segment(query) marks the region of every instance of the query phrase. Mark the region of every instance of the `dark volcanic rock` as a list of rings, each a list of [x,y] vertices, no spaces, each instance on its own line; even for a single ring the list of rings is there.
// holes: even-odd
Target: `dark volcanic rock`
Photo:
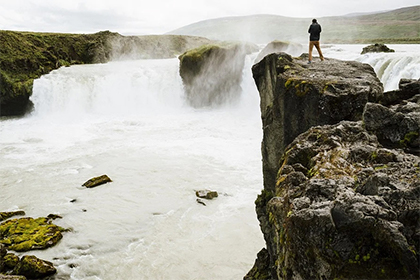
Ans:
[[[375,101],[383,95],[383,87],[371,66],[356,62],[328,59],[319,63],[307,64],[307,59],[303,56],[294,59],[288,54],[282,53],[268,55],[260,62],[253,66],[253,76],[260,94],[261,101],[260,105],[263,125],[263,143],[262,147],[264,182],[265,189],[272,189],[275,184],[275,178],[278,171],[280,158],[286,146],[294,140],[299,134],[304,132],[314,125],[333,124],[343,120],[361,120],[365,104],[369,101]]]
[[[258,50],[257,46],[248,44],[238,43],[226,43],[207,45],[186,52],[179,57],[180,63],[180,75],[183,82],[186,97],[188,104],[196,108],[214,106],[232,102],[238,99],[242,91],[241,87],[242,75],[246,55]]]
[[[255,202],[257,214],[266,244],[266,251],[261,251],[254,266],[246,276],[247,280],[270,279],[419,279],[420,223],[420,158],[401,149],[393,149],[386,140],[399,141],[406,131],[415,129],[419,97],[415,95],[397,105],[402,96],[393,99],[393,105],[389,107],[373,103],[383,100],[383,88],[371,67],[364,64],[327,59],[323,62],[307,65],[305,55],[296,60],[285,54],[270,54],[253,67],[254,78],[260,93],[263,130],[262,156],[263,160],[264,189]],[[416,143],[409,131],[410,139],[405,145],[412,145]],[[399,122],[400,126],[390,125]]]
[[[271,194],[263,193],[257,201],[257,213],[266,242],[269,255],[269,269],[273,279],[417,279],[420,275],[419,267],[420,235],[420,202],[419,157],[394,150],[383,148],[374,135],[370,135],[363,127],[361,122],[350,122],[344,121],[335,125],[314,127],[299,136],[288,146],[283,158],[274,189]],[[297,163],[303,163],[308,171],[306,174],[292,168]]]
[[[401,79],[399,83],[399,88],[400,89],[387,92],[385,92],[383,96],[379,101],[382,105],[386,106],[398,104],[402,102],[403,100],[407,100],[410,99],[416,95],[420,94],[420,78],[419,80],[411,79]]]
[[[366,129],[376,135],[382,145],[392,148],[403,148],[420,156],[420,93],[416,97],[404,102],[403,104],[395,105],[388,108],[380,104],[368,103],[366,106],[364,113],[364,121]]]
[[[370,45],[364,48],[363,49],[361,53],[362,54],[376,52],[396,52],[392,49],[389,49],[386,45],[382,44],[372,44],[374,45]]]

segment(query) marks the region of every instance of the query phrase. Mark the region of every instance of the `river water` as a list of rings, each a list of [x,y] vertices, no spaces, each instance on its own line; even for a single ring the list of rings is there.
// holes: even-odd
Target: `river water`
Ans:
[[[178,73],[178,59],[119,61],[96,65],[73,66],[56,70],[35,81],[32,99],[35,106],[34,112],[22,118],[0,118],[0,211],[24,210],[28,216],[37,217],[54,213],[63,217],[53,223],[73,230],[66,232],[58,245],[47,250],[27,252],[53,262],[58,270],[56,279],[241,279],[253,265],[257,252],[265,245],[254,210],[254,202],[262,187],[262,177],[260,147],[262,135],[258,93],[252,78],[251,67],[257,53],[247,57],[243,73],[242,96],[238,102],[215,108],[194,109],[185,104],[182,83]],[[348,60],[355,60],[371,64],[384,84],[386,90],[396,89],[400,78],[420,78],[420,45],[390,45],[397,53],[360,55],[363,45],[323,45],[324,56]],[[209,189],[219,191],[219,197],[203,205],[196,202],[195,190]],[[89,179],[105,173],[114,181],[90,190],[80,186]]]

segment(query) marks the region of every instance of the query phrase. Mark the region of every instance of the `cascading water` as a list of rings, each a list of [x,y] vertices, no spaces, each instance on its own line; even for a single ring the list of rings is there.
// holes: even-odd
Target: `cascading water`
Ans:
[[[96,65],[74,66],[57,70],[35,81],[32,99],[36,109],[31,115],[20,119],[0,118],[0,211],[23,209],[28,216],[37,217],[55,213],[64,217],[54,223],[67,228],[72,228],[56,246],[47,250],[28,253],[53,262],[58,269],[57,279],[241,279],[252,266],[256,254],[264,245],[254,208],[254,201],[262,187],[260,144],[262,136],[258,93],[252,78],[251,69],[255,56],[247,58],[242,86],[243,92],[239,102],[216,108],[194,109],[185,105],[182,84],[178,76],[178,59],[125,61]],[[418,46],[392,46],[398,53],[360,55],[363,45],[342,45],[323,48],[325,56],[371,63],[387,88],[396,88],[392,81],[402,78],[419,78]],[[206,206],[196,203],[195,191],[199,189],[215,189],[221,194],[215,201],[208,201]],[[87,179],[104,174],[109,175],[114,182],[87,190],[81,186]]]
[[[258,94],[251,78],[251,58],[247,58],[248,62],[244,72],[243,97],[238,104],[219,108],[196,110],[184,105],[182,84],[178,72],[178,60],[143,60],[61,68],[35,81],[32,100],[36,109],[32,115],[21,119],[3,119],[0,128],[0,166],[2,211],[21,209],[34,218],[54,213],[64,218],[54,222],[73,231],[67,233],[57,246],[44,251],[29,252],[41,258],[53,261],[58,270],[57,279],[240,279],[252,265],[256,252],[264,246],[254,209],[254,201],[262,186],[262,178],[260,157],[261,123],[259,115]],[[205,206],[196,203],[195,190],[212,189],[219,192],[219,197]],[[80,187],[86,179],[106,173],[114,182],[92,189]]]
[[[378,77],[384,85],[384,91],[389,91],[398,89],[398,85],[401,78],[414,79],[419,79],[420,75],[420,45],[416,44],[411,45],[387,45],[396,52],[392,53],[369,53],[361,55],[361,51],[365,45],[335,45],[329,46],[323,50],[325,56],[328,57],[346,60],[354,60],[369,64],[373,67]]]

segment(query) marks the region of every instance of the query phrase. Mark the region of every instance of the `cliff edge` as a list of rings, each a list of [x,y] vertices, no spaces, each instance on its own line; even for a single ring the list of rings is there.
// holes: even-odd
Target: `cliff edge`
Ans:
[[[259,252],[254,266],[243,279],[418,279],[420,275],[419,265],[420,237],[420,158],[417,152],[420,120],[420,93],[404,89],[405,81],[401,85],[401,90],[390,93],[383,93],[382,85],[369,65],[329,59],[308,65],[306,56],[293,58],[283,53],[269,55],[253,67],[254,78],[260,94],[263,129],[262,155],[263,161],[264,189],[256,201],[256,211],[267,246]],[[381,133],[381,128],[393,129],[399,133]],[[416,88],[420,81],[411,81],[411,88]],[[386,118],[381,118],[381,112],[387,112]]]

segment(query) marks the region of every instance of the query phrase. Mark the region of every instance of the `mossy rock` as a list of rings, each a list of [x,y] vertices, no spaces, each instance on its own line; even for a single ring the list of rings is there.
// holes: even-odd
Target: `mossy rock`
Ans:
[[[11,269],[15,268],[19,262],[19,257],[16,255],[12,253],[7,253],[5,257],[4,258],[4,263],[6,267],[6,268]]]
[[[106,175],[102,175],[97,177],[92,178],[85,182],[82,186],[84,186],[87,188],[91,188],[113,181]]]
[[[10,218],[14,216],[21,215],[25,215],[25,212],[23,211],[14,211],[10,212],[0,212],[0,221],[2,221]]]
[[[258,50],[258,47],[251,44],[238,43],[234,42],[221,42],[219,43],[206,45],[190,50],[179,56],[180,64],[180,68],[179,72],[183,82],[186,99],[189,105],[196,108],[218,106],[237,101],[242,91],[241,85],[242,79],[242,73],[246,55]]]
[[[17,265],[13,271],[13,274],[25,276],[30,279],[38,279],[47,277],[56,273],[56,270],[52,263],[47,261],[43,260],[31,255],[26,255],[28,256],[23,256],[21,260]]]
[[[25,218],[13,219],[3,222],[0,226],[0,243],[4,244],[9,250],[13,250],[19,252],[30,251],[28,250],[45,249],[54,246],[62,237],[62,233],[65,229],[51,223],[50,219],[42,217],[36,219],[28,217]]]

